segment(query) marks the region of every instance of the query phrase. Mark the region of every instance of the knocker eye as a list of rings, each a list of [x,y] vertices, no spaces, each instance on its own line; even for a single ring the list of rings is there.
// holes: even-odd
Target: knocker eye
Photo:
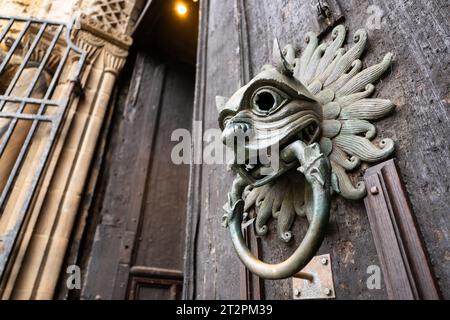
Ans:
[[[277,110],[286,103],[287,99],[288,100],[285,94],[274,88],[270,87],[264,87],[259,89],[253,94],[252,101],[253,109],[257,114],[266,115],[272,113]]]

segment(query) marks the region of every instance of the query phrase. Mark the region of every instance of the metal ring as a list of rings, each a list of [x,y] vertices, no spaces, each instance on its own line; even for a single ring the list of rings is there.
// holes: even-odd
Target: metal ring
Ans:
[[[329,190],[331,173],[328,159],[322,157],[316,162],[315,171],[321,170],[323,179],[322,183],[307,174],[306,172],[305,176],[312,187],[313,195],[313,215],[307,233],[299,246],[296,250],[289,258],[282,262],[274,264],[266,263],[258,259],[251,253],[246,244],[243,236],[241,226],[243,218],[243,200],[238,198],[233,207],[237,209],[232,215],[228,223],[230,230],[233,245],[242,263],[253,273],[265,279],[282,279],[290,277],[297,273],[306,266],[309,261],[313,258],[320,246],[324,238],[329,219],[330,209],[330,200],[331,196]],[[241,194],[245,185],[240,179],[233,187],[235,194]],[[241,202],[240,205],[236,202]]]

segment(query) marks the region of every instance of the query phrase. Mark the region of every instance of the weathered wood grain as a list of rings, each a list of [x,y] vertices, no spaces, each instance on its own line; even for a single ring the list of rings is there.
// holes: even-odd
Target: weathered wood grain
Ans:
[[[87,299],[99,298],[108,299],[123,299],[128,296],[127,292],[130,276],[130,268],[134,266],[182,270],[183,266],[185,217],[189,166],[177,166],[171,162],[171,150],[176,142],[170,142],[172,131],[178,128],[190,128],[191,123],[193,92],[193,76],[190,68],[170,64],[155,55],[151,56],[141,50],[138,54],[126,103],[119,108],[114,119],[108,146],[107,157],[100,183],[104,185],[96,194],[101,205],[96,206],[90,217],[94,225],[95,235],[91,247],[87,246],[83,255],[90,257],[83,271],[86,275],[81,297]],[[149,290],[145,298],[152,296]]]

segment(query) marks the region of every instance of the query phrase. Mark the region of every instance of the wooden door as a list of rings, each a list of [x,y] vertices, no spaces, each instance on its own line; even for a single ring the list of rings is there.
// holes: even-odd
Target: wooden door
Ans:
[[[87,246],[82,254],[86,262],[84,285],[81,298],[88,299],[177,299],[181,297],[183,269],[185,218],[189,167],[172,164],[171,151],[175,142],[170,141],[172,132],[180,127],[190,130],[194,87],[194,78],[191,68],[172,63],[143,51],[139,51],[135,60],[129,61],[133,70],[129,85],[123,80],[121,94],[125,100],[119,98],[115,117],[112,124],[107,156],[95,197],[96,204],[92,210],[91,226],[87,233]]]
[[[382,14],[380,28],[368,29],[369,45],[364,58],[365,66],[373,64],[388,51],[394,52],[394,64],[377,86],[376,96],[390,98],[397,106],[395,114],[377,123],[378,135],[392,138],[396,143],[396,157],[420,229],[444,298],[450,298],[449,236],[449,176],[448,121],[449,85],[448,75],[449,25],[446,17],[449,7],[443,2],[414,1],[410,2],[339,1],[348,31],[348,43],[357,29],[365,27],[375,11]],[[197,82],[194,120],[202,121],[203,129],[217,128],[217,113],[214,100],[216,95],[229,96],[254,76],[264,64],[270,63],[273,40],[276,36],[283,45],[289,43],[300,49],[305,47],[304,35],[309,31],[318,32],[317,0],[298,1],[242,0],[225,1],[215,0],[202,0],[201,5]],[[191,182],[192,195],[188,207],[184,299],[237,299],[241,297],[241,266],[232,246],[229,233],[220,223],[220,212],[233,178],[224,165],[192,165]],[[367,285],[369,267],[381,265],[363,201],[351,202],[334,196],[331,209],[331,218],[327,234],[318,254],[327,253],[331,255],[335,291],[337,299],[383,299],[388,297],[384,281],[379,289],[369,289]],[[267,261],[279,261],[287,257],[299,242],[284,246],[273,233],[262,240],[262,257]],[[262,282],[267,299],[292,299],[292,279]],[[305,231],[305,225],[296,224],[294,231],[300,234]]]

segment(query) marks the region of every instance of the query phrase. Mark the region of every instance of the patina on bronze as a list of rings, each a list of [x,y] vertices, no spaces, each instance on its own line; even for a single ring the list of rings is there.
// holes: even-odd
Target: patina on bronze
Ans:
[[[392,139],[384,139],[375,144],[376,128],[370,121],[383,117],[394,109],[393,102],[384,99],[370,98],[375,88],[373,83],[386,71],[392,60],[392,53],[387,53],[381,62],[363,70],[360,58],[367,40],[367,33],[364,29],[357,30],[353,38],[354,44],[350,49],[343,48],[346,32],[344,25],[333,28],[331,41],[320,43],[314,32],[306,35],[307,46],[299,58],[290,44],[282,50],[275,39],[273,53],[273,65],[267,65],[247,84],[238,90],[231,98],[217,97],[216,102],[219,112],[219,124],[223,132],[224,143],[233,149],[237,158],[243,157],[244,163],[234,163],[231,168],[237,173],[224,208],[223,224],[230,228],[231,237],[238,256],[248,269],[265,279],[280,279],[289,277],[300,271],[313,257],[322,243],[329,218],[331,195],[335,192],[348,199],[361,199],[367,193],[363,182],[359,182],[355,187],[347,172],[357,169],[362,162],[377,162],[387,158],[395,150]],[[267,264],[255,258],[246,246],[242,235],[241,224],[247,215],[243,214],[255,205],[257,214],[254,224],[256,235],[263,236],[268,232],[267,222],[272,217],[277,219],[277,231],[280,239],[286,243],[292,239],[291,227],[296,215],[306,216],[309,222],[309,228],[302,242],[292,256],[279,264]],[[270,158],[278,156],[279,166],[269,174],[261,174],[269,166],[254,154],[267,153],[276,144],[280,154],[270,154]],[[236,143],[236,136],[246,136],[242,143]]]

